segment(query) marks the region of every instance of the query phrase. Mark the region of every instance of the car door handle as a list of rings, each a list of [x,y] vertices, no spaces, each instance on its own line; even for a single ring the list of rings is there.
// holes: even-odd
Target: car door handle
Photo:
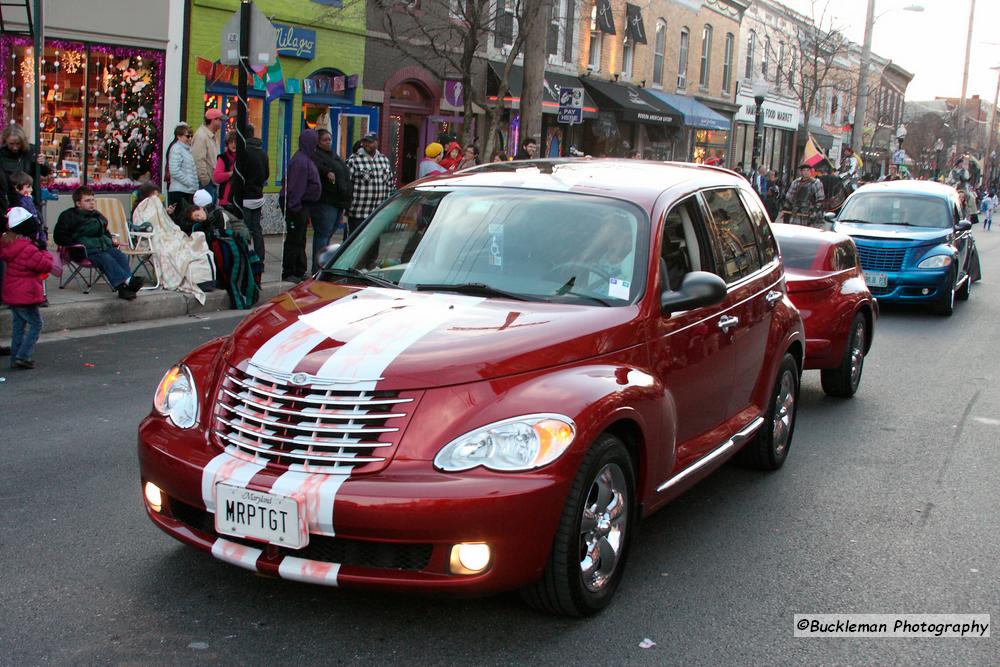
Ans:
[[[779,301],[783,298],[783,292],[773,290],[768,292],[765,298],[769,306],[773,306]]]
[[[718,324],[719,328],[728,334],[730,328],[731,329],[739,324],[739,318],[732,316],[724,316],[720,318]]]

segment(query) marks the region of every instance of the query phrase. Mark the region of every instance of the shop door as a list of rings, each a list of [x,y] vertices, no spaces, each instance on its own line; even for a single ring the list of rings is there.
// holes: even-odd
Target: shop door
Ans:
[[[420,148],[420,130],[418,125],[409,118],[403,127],[401,171],[400,176],[401,180],[401,184],[409,183],[416,179],[418,162],[418,155]]]

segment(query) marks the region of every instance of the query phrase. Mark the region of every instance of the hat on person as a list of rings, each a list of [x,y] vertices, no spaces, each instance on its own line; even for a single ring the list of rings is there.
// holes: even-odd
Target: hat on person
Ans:
[[[211,108],[205,112],[205,118],[210,121],[213,120],[225,118],[225,114],[217,108]]]
[[[431,142],[425,149],[425,156],[432,159],[438,156],[443,152],[444,148],[440,143],[436,142]]]
[[[193,202],[195,206],[204,207],[210,205],[213,201],[210,193],[203,189],[200,189],[193,194]]]
[[[7,213],[7,220],[8,226],[11,230],[23,222],[29,220],[33,217],[31,213],[22,207],[13,207]]]
[[[362,141],[377,142],[378,140],[378,135],[375,133],[367,133],[362,137]]]
[[[814,168],[810,164],[806,162],[803,162],[798,165],[798,169],[810,169]]]

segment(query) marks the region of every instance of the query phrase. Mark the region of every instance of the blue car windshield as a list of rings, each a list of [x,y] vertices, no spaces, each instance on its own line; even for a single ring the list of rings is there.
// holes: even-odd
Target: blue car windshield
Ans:
[[[634,204],[609,198],[572,193],[489,187],[430,187],[403,191],[374,214],[333,261],[325,273],[410,290],[452,291],[533,301],[610,306],[622,306],[635,301],[644,287],[648,253],[649,222],[646,213]]]
[[[903,225],[928,228],[947,228],[951,226],[950,210],[947,201],[941,198],[897,193],[880,192],[876,193],[858,193],[846,202],[839,216],[840,221],[856,223]]]

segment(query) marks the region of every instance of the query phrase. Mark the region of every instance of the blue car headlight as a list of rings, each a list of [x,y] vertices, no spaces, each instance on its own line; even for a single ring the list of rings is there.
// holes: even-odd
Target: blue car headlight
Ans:
[[[937,269],[949,267],[953,261],[951,255],[934,255],[921,260],[917,266],[918,269]]]

